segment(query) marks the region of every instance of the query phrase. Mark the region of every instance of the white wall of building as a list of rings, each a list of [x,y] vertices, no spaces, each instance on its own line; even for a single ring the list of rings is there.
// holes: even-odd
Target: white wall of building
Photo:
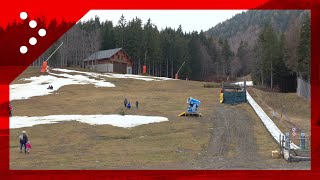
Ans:
[[[111,72],[112,74],[113,70],[113,64],[109,63],[111,64],[104,64],[90,65],[86,67],[89,68],[92,70],[94,70],[98,72]],[[132,74],[132,66],[127,66],[127,72],[125,73],[129,74]]]
[[[92,65],[86,66],[93,70],[97,71],[98,72],[113,72],[113,64],[99,64],[95,65]]]
[[[132,67],[131,66],[127,66],[127,74],[132,74]]]

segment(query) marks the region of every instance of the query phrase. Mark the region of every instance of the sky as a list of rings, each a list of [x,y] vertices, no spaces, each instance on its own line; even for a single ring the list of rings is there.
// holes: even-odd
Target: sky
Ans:
[[[118,22],[122,14],[123,14],[127,21],[131,20],[136,17],[140,18],[144,25],[150,17],[151,22],[157,26],[159,30],[169,27],[177,29],[180,24],[184,32],[189,32],[196,31],[200,32],[201,30],[206,31],[217,24],[231,18],[235,15],[246,10],[91,10],[79,21],[84,21],[93,18],[97,15],[100,19],[101,22],[107,20],[112,21],[115,26]]]

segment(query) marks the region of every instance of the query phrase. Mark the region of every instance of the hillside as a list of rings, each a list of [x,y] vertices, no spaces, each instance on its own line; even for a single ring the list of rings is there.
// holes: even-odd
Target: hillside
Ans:
[[[310,162],[288,163],[282,159],[272,159],[270,154],[271,150],[279,149],[277,145],[250,106],[246,103],[235,106],[219,103],[219,96],[220,88],[203,88],[204,82],[173,80],[157,77],[114,74],[101,74],[75,69],[51,69],[49,73],[38,75],[39,68],[30,67],[12,83],[10,98],[17,98],[11,101],[14,107],[13,116],[10,120],[10,169],[306,169],[310,168]],[[190,96],[200,100],[201,104],[198,110],[205,116],[201,117],[177,117],[181,112],[186,110],[187,106],[186,99]],[[30,154],[19,153],[19,145],[17,140],[22,130],[26,130],[29,136],[33,146]],[[128,109],[123,107],[123,101],[125,97],[131,102],[139,100],[139,109],[134,108]],[[163,117],[167,119],[153,121],[145,118],[152,117]],[[47,85],[52,84],[55,90],[46,90]],[[90,119],[79,120],[78,117],[85,117]],[[110,119],[111,115],[122,118]],[[43,93],[35,96],[34,92]],[[21,87],[27,90],[19,91]]]
[[[236,53],[241,41],[247,41],[252,48],[256,40],[260,31],[268,24],[272,24],[272,27],[279,33],[287,33],[292,27],[292,25],[297,23],[301,24],[303,14],[310,12],[306,10],[250,10],[236,15],[230,19],[227,20],[211,28],[205,32],[207,36],[211,36],[215,38],[225,38],[229,41],[231,49]]]

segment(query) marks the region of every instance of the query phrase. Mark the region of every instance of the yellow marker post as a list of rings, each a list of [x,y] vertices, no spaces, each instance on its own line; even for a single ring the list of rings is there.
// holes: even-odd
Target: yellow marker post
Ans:
[[[223,103],[223,93],[220,93],[220,103]]]

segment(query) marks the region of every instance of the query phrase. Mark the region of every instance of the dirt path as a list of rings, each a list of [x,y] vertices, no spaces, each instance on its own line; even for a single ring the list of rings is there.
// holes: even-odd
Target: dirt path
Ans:
[[[261,169],[261,162],[264,159],[258,155],[253,130],[253,119],[249,117],[248,113],[234,106],[220,105],[214,110],[213,115],[210,119],[213,124],[213,128],[208,145],[207,152],[203,156],[199,158],[198,167],[195,169]]]
[[[214,109],[212,117],[208,117],[207,121],[213,123],[212,127],[213,127],[206,152],[199,157],[191,168],[194,169],[214,169],[218,170],[227,169],[247,170],[258,169],[310,169],[310,162],[289,163],[282,159],[271,159],[271,152],[269,156],[262,156],[258,149],[259,149],[254,132],[255,119],[251,117],[249,113],[236,106],[225,105],[223,104]]]

